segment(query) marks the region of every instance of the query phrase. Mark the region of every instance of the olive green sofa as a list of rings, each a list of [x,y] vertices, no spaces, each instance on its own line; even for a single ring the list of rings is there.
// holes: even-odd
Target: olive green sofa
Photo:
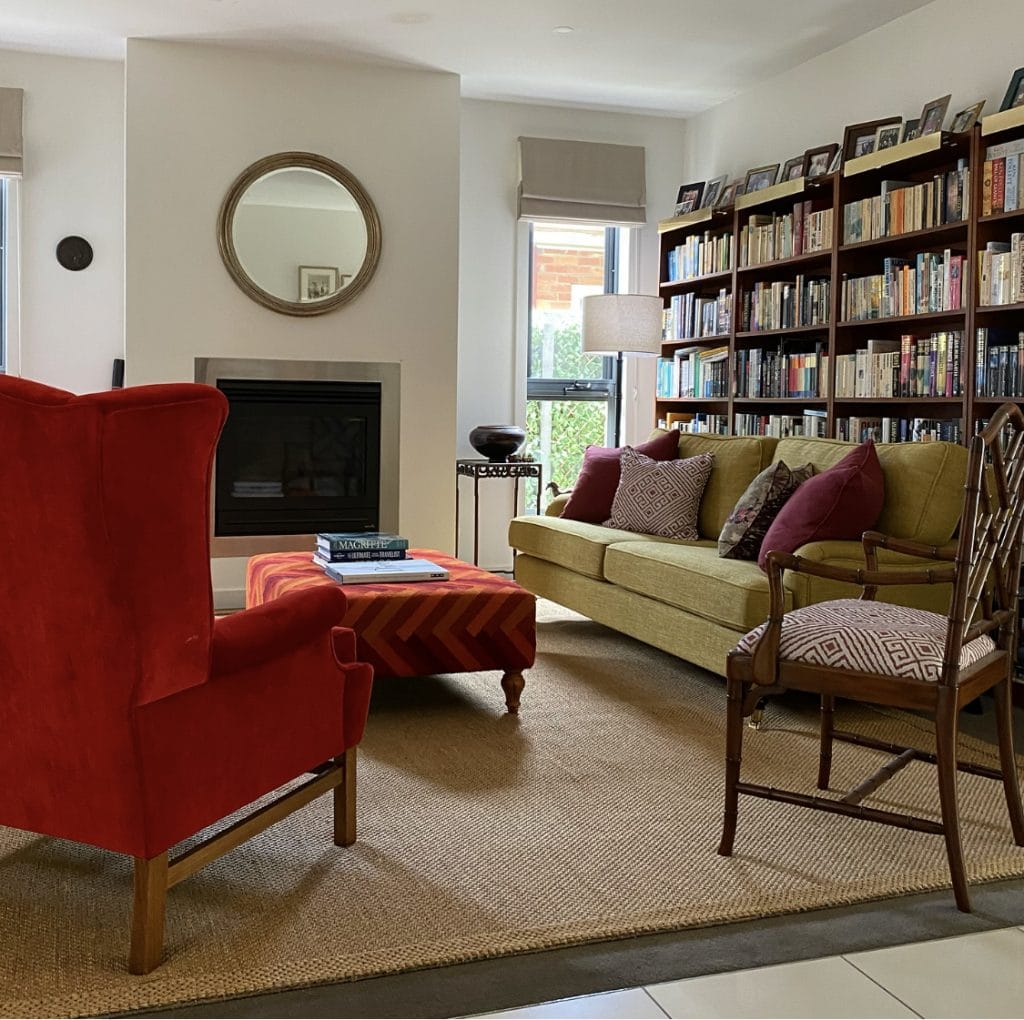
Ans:
[[[681,458],[711,451],[716,459],[700,508],[700,540],[691,542],[641,535],[559,517],[568,497],[555,499],[544,516],[520,516],[509,524],[509,543],[516,551],[515,579],[528,590],[656,647],[724,676],[727,654],[742,635],[765,620],[769,603],[767,578],[754,562],[719,558],[716,541],[723,524],[751,480],[770,463],[783,459],[790,467],[808,463],[823,471],[851,451],[848,443],[822,439],[714,436],[680,433],[679,452]],[[879,444],[877,450],[885,478],[885,505],[875,530],[941,547],[952,540],[961,511],[967,459],[967,449],[950,443]],[[855,587],[807,575],[788,573],[784,578],[790,608],[860,593]],[[880,590],[878,599],[945,613],[950,597],[949,585],[888,587]],[[864,566],[860,541],[820,541],[802,546],[797,555],[843,567]],[[924,562],[882,550],[879,554],[880,568]]]

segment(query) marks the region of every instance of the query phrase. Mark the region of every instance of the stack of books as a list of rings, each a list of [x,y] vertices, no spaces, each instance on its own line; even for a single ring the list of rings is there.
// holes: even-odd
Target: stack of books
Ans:
[[[427,581],[448,580],[449,574],[447,570],[428,560],[408,557],[408,540],[395,534],[375,532],[343,532],[339,533],[318,533],[317,547],[312,561],[323,568],[329,577],[344,584]]]

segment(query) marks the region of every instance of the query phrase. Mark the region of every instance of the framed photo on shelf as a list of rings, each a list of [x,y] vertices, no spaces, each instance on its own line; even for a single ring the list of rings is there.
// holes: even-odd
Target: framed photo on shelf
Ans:
[[[678,191],[675,206],[675,215],[682,215],[699,209],[705,185],[705,181],[681,185]]]
[[[883,126],[878,128],[876,134],[874,151],[880,151],[900,144],[903,129],[901,124]]]
[[[318,301],[328,297],[335,293],[339,287],[339,271],[338,267],[320,266],[299,266],[299,302],[306,302]]]
[[[839,152],[839,146],[836,142],[828,145],[806,150],[803,157],[804,162],[803,173],[808,179],[826,175],[834,170],[833,164]]]
[[[910,141],[918,137],[920,128],[920,118],[915,118],[906,121],[903,126],[903,132],[901,138],[901,142],[905,142]]]
[[[844,163],[850,160],[870,153],[874,151],[876,136],[879,128],[902,124],[902,116],[892,116],[871,121],[850,125],[845,128],[842,149],[842,158]]]
[[[982,100],[956,114],[953,119],[950,128],[951,133],[961,133],[973,128],[977,122],[985,105],[986,101]]]
[[[778,177],[779,163],[748,170],[745,180],[743,194],[750,194],[757,191],[762,190],[775,184]]]
[[[715,208],[718,199],[727,181],[727,175],[723,175],[709,181],[705,189],[699,208]]]
[[[842,164],[843,155],[843,151],[837,144],[835,154],[828,168],[828,173],[830,174],[838,172]]]
[[[803,176],[804,158],[802,155],[787,160],[783,165],[781,173],[779,177],[779,182],[788,181]]]
[[[918,136],[923,136],[941,131],[944,122],[951,97],[951,94],[925,104],[920,115],[920,125]]]
[[[1024,66],[1014,71],[1006,93],[1000,107],[1000,112],[1023,105],[1024,105]]]
[[[742,182],[738,180],[729,183],[723,188],[714,208],[723,209],[728,208],[733,205],[738,194],[742,194]]]

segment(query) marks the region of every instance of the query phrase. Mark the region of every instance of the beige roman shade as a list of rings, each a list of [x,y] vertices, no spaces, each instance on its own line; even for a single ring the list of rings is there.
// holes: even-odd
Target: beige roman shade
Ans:
[[[0,176],[21,176],[23,169],[23,140],[22,125],[23,89],[0,88]]]
[[[645,152],[644,147],[566,140],[519,137],[520,173],[518,214],[520,219],[570,221],[633,225],[645,223]]]

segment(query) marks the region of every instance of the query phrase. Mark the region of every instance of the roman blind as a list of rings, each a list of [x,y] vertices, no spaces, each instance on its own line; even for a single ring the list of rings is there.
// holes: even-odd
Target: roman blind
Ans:
[[[567,140],[519,137],[520,172],[518,214],[520,219],[568,221],[631,225],[645,223],[645,151],[643,147]]]
[[[23,168],[23,138],[22,127],[23,89],[0,88],[0,176],[10,176],[21,177]]]

